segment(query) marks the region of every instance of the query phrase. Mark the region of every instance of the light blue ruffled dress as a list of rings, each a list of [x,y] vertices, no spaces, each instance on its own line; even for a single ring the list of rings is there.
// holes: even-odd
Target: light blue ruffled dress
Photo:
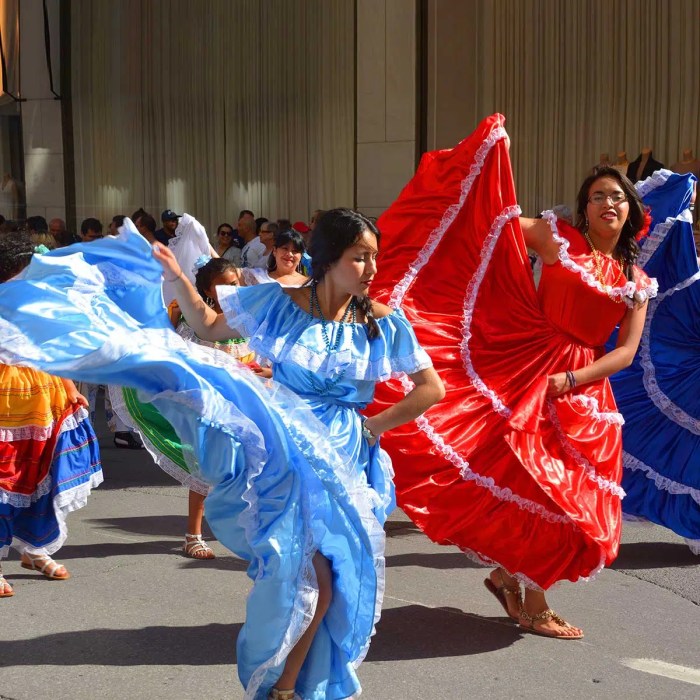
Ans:
[[[361,436],[360,409],[372,400],[375,383],[397,373],[418,371],[431,365],[400,310],[379,320],[381,337],[369,342],[363,325],[347,325],[337,352],[328,352],[319,321],[313,320],[276,284],[218,290],[229,323],[251,338],[250,347],[272,361],[275,381],[264,381],[232,360],[227,367],[213,361],[205,349],[189,344],[172,331],[161,298],[161,270],[148,245],[128,223],[120,236],[60,249],[35,259],[20,277],[0,286],[0,362],[25,364],[79,380],[136,387],[140,401],[149,401],[176,430],[190,464],[213,487],[206,501],[206,516],[218,540],[250,563],[248,572],[253,584],[237,648],[237,663],[246,698],[261,700],[280,675],[287,655],[311,621],[318,593],[311,557],[318,550],[332,562],[333,599],[300,674],[296,692],[305,700],[338,700],[360,692],[355,670],[364,657],[380,613],[384,584],[384,522],[394,503],[389,459],[378,445],[371,448]],[[340,324],[331,324],[333,343]]]

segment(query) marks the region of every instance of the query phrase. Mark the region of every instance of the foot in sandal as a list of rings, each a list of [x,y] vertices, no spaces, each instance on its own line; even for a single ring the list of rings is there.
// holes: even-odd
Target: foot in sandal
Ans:
[[[11,585],[7,581],[3,575],[1,567],[0,569],[0,598],[8,597],[12,597],[14,595],[14,591]]]
[[[214,559],[215,555],[211,548],[203,539],[201,534],[185,534],[185,541],[182,548],[185,556],[195,559],[205,560]]]
[[[47,578],[53,580],[65,580],[71,577],[65,566],[55,561],[48,555],[34,555],[24,551],[21,556],[21,565],[23,568],[37,571]]]

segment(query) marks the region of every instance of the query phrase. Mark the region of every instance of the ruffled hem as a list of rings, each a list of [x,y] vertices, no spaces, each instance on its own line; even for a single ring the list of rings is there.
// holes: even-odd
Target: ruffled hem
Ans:
[[[395,309],[401,306],[404,298],[420,271],[427,263],[463,207],[475,181],[482,169],[490,151],[499,141],[504,140],[509,144],[509,137],[504,127],[500,126],[493,129],[484,140],[476,152],[468,174],[461,183],[460,194],[457,202],[449,206],[444,213],[438,226],[431,232],[426,243],[421,249],[413,263],[408,265],[408,269],[404,276],[394,288],[388,305]]]
[[[620,412],[601,412],[597,398],[586,394],[578,394],[572,398],[572,404],[578,404],[587,409],[590,415],[594,420],[620,426],[624,425],[624,418]]]
[[[667,169],[658,169],[645,179],[635,183],[635,187],[640,198],[643,198],[655,189],[665,184],[674,173]]]
[[[553,238],[559,247],[558,257],[563,267],[579,275],[582,280],[590,287],[595,289],[601,293],[625,303],[629,308],[633,308],[635,304],[640,304],[658,295],[658,281],[652,278],[648,287],[638,289],[636,284],[632,279],[620,287],[603,286],[594,275],[573,260],[569,254],[570,241],[560,235],[556,224],[557,218],[553,211],[547,210],[542,215],[549,225],[552,233]]]
[[[92,489],[98,487],[103,481],[103,475],[101,469],[91,474],[89,480],[71,489],[58,493],[53,500],[54,511],[59,527],[59,533],[55,540],[41,547],[35,547],[19,538],[15,537],[12,545],[20,554],[26,552],[33,555],[40,555],[51,556],[63,546],[67,537],[67,527],[66,522],[68,514],[85,506]]]
[[[700,272],[665,292],[655,303],[651,304],[646,317],[639,348],[639,359],[642,370],[642,379],[647,395],[656,408],[670,420],[686,430],[696,435],[700,435],[700,421],[689,414],[679,406],[663,392],[656,378],[656,372],[651,355],[651,326],[660,303],[666,298],[695,282],[700,276]]]
[[[665,491],[673,495],[683,495],[690,496],[700,506],[700,490],[677,482],[657,472],[651,467],[627,452],[623,450],[623,466],[633,472],[641,472],[645,474],[647,478],[654,482],[657,489]]]
[[[333,378],[341,374],[349,380],[381,382],[407,374],[416,373],[433,366],[427,353],[414,342],[410,350],[401,356],[390,352],[373,351],[377,359],[373,360],[349,347],[330,353],[325,348],[313,349],[297,341],[299,327],[274,330],[267,317],[262,321],[254,316],[245,306],[240,293],[257,288],[246,288],[227,287],[219,289],[219,302],[229,325],[244,336],[249,337],[249,347],[263,357],[276,363],[291,362],[322,377]],[[305,314],[277,285],[260,285],[256,287],[271,287],[269,303],[274,306],[275,318],[289,319],[290,314]],[[380,338],[386,343],[391,341],[396,329],[411,328],[402,313],[396,311],[377,320],[382,335],[373,341],[363,340],[374,350],[373,345],[380,342]],[[364,324],[345,324],[352,332],[365,334]],[[267,316],[273,313],[271,305]],[[308,313],[304,322],[308,324]]]
[[[166,473],[183,486],[201,495],[207,496],[211,487],[204,481],[189,473],[157,449],[148,436],[133,419],[125,403],[122,388],[108,385],[109,394],[113,409],[126,426],[138,434],[147,450],[156,464]]]

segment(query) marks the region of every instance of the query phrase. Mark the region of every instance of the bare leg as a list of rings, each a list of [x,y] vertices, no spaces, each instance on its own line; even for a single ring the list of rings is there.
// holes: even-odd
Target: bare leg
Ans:
[[[578,637],[582,635],[582,630],[567,623],[557,616],[528,622],[528,616],[533,618],[550,609],[543,591],[531,589],[526,587],[524,596],[522,609],[525,615],[520,612],[520,604],[515,595],[505,595],[509,614],[519,615],[519,622],[525,627],[534,627],[535,631],[555,636]],[[516,578],[509,575],[504,569],[500,568],[491,572],[489,579],[497,586],[504,585],[518,589],[520,584]]]
[[[288,655],[283,672],[274,687],[280,690],[294,689],[297,678],[317,630],[330,605],[332,596],[332,575],[329,561],[317,551],[313,558],[313,564],[316,574],[319,591],[318,600],[314,616],[308,628]]]
[[[211,559],[215,558],[213,551],[209,547],[201,538],[205,496],[194,491],[190,490],[188,504],[188,524],[187,534],[185,540],[185,553],[189,556],[196,559]]]

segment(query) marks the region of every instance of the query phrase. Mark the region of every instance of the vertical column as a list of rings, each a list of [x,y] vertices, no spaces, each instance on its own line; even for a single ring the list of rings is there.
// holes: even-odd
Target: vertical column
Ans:
[[[20,7],[20,90],[23,101],[21,106],[26,189],[27,215],[43,215],[49,220],[54,217],[65,218],[65,200],[63,158],[61,103],[51,92],[48,66],[46,59],[43,0],[22,0]],[[48,0],[47,5],[52,48],[52,70],[54,82],[54,90],[60,94],[59,10],[59,0]]]
[[[417,156],[416,130],[417,98],[416,72],[417,68],[417,0],[357,0],[357,123],[356,208],[369,215],[378,216],[389,206],[414,173]]]

